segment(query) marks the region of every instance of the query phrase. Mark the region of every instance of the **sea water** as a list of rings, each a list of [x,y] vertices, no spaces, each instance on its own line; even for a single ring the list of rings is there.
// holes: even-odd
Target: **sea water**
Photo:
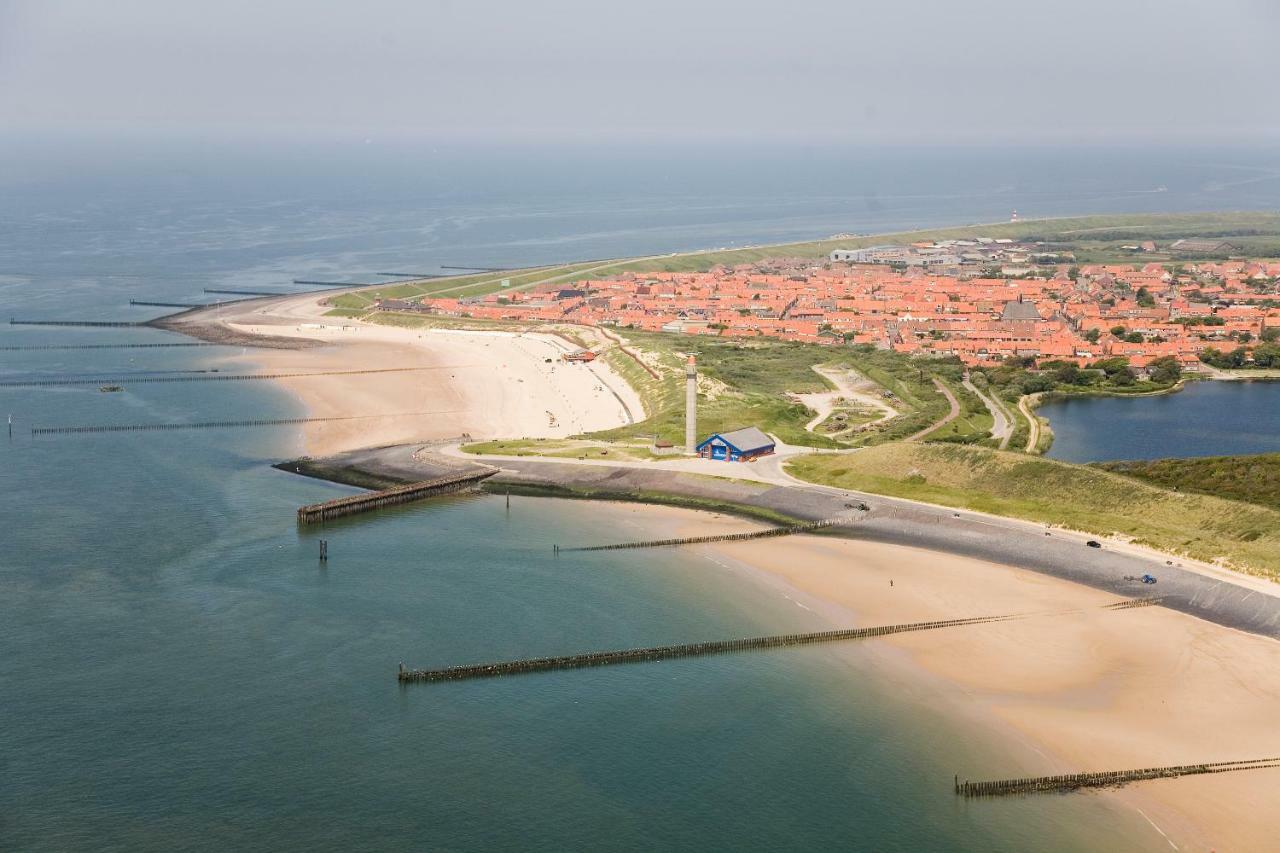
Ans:
[[[0,415],[15,415],[14,436],[0,441],[0,849],[27,850],[682,849],[1046,850],[1163,849],[1164,842],[1105,798],[1085,795],[968,803],[952,795],[952,773],[983,779],[1008,775],[1021,758],[996,732],[957,714],[944,690],[886,665],[871,645],[807,648],[437,685],[398,685],[395,667],[441,665],[830,627],[768,585],[689,549],[554,555],[551,546],[644,536],[645,527],[618,507],[542,499],[453,497],[348,520],[325,529],[331,559],[317,561],[318,531],[296,527],[294,508],[352,490],[279,472],[269,464],[303,452],[298,428],[32,436],[29,427],[279,418],[302,414],[294,400],[263,383],[128,383],[130,372],[202,369],[236,349],[0,350],[0,376],[11,379],[91,374],[125,378],[121,394],[84,386],[0,391]],[[914,171],[907,156],[756,154],[717,166],[703,154],[638,157],[633,169],[604,158],[415,159],[405,152],[371,160],[364,150],[282,166],[265,155],[205,151],[89,160],[61,172],[33,153],[30,172],[8,174],[0,203],[0,317],[128,320],[151,315],[127,299],[201,301],[203,288],[290,289],[290,279],[461,264],[525,264],[992,218],[1009,206],[1044,214],[1145,208],[1147,195],[1117,195],[1114,187],[1166,186],[1188,208],[1270,203],[1265,182],[1246,185],[1236,197],[1203,187],[1205,154],[1142,169],[1124,184],[1125,162],[1084,156],[1045,179],[1031,154],[1001,170],[990,152],[927,153]],[[0,347],[184,340],[167,332],[0,326]]]

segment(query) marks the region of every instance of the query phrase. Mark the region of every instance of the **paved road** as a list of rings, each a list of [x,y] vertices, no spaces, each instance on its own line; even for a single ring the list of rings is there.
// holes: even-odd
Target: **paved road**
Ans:
[[[1029,404],[1034,395],[1025,395],[1019,399],[1018,406],[1019,410],[1028,421],[1030,426],[1028,440],[1024,451],[1031,453],[1035,452],[1040,439],[1041,425],[1039,419]]]
[[[1013,423],[1007,411],[1001,403],[977,388],[967,377],[963,382],[965,388],[976,395],[983,403],[992,415],[994,420],[991,436],[1000,440],[999,449],[1006,449],[1013,432]]]

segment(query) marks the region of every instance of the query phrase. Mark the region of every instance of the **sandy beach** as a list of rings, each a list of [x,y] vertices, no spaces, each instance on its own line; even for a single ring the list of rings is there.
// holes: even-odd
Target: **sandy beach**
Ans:
[[[953,630],[943,635],[903,634],[878,641],[899,654],[884,656],[889,666],[904,667],[933,682],[942,697],[988,721],[1013,744],[1027,743],[1005,776],[1038,775],[1280,756],[1280,733],[1273,720],[1280,705],[1280,643],[1215,625],[1158,607],[1112,612],[1099,607],[1118,600],[1115,596],[1025,570],[914,548],[808,536],[698,547],[719,559],[742,562],[781,582],[778,594],[819,603],[818,611],[835,626],[890,624],[962,616],[1083,609],[1080,613]],[[1135,810],[1180,850],[1255,851],[1271,849],[1280,830],[1280,768],[1140,783],[1112,792],[1069,795],[1114,797]],[[747,521],[705,518],[686,526],[684,536],[748,528]]]
[[[588,364],[563,362],[560,357],[578,347],[554,334],[398,328],[327,316],[315,293],[298,297],[220,309],[217,322],[237,334],[320,342],[320,347],[253,349],[228,361],[264,374],[329,372],[412,368],[403,372],[277,379],[278,385],[296,396],[310,418],[356,417],[360,419],[307,424],[304,430],[305,454],[323,456],[359,448],[470,436],[475,439],[562,437],[624,425],[643,418],[643,406],[636,392],[601,359]]]

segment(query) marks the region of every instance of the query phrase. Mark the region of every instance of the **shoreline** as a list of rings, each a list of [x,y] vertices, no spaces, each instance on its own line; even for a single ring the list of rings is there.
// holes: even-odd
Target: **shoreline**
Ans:
[[[923,635],[897,635],[878,641],[877,666],[927,684],[969,724],[984,725],[1008,750],[1007,777],[1146,766],[1181,760],[1280,754],[1280,740],[1270,723],[1270,711],[1280,699],[1280,674],[1274,667],[1280,648],[1275,641],[1212,625],[1159,607],[1118,614],[1097,609],[1113,596],[1015,567],[899,546],[803,535],[788,539],[696,546],[767,574],[789,599],[809,595],[862,624],[885,624],[988,612],[1084,607],[1079,614],[958,630],[942,643]],[[1275,833],[1274,822],[1258,815],[1280,813],[1280,771],[1270,770],[1133,785],[1100,793],[1155,827],[1165,838],[1198,849],[1263,849]]]

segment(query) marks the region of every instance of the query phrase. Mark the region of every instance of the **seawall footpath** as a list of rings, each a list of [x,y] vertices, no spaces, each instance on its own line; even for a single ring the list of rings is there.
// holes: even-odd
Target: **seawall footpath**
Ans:
[[[709,509],[757,518],[809,522],[843,516],[851,523],[827,528],[819,534],[925,549],[1019,567],[1122,596],[1159,595],[1165,607],[1224,626],[1280,640],[1280,586],[1248,576],[1212,575],[1180,566],[1177,559],[1085,546],[1087,536],[1011,519],[1002,519],[870,494],[815,485],[785,486],[665,470],[504,458],[492,462],[502,470],[483,484],[486,491],[578,499],[631,501]],[[387,487],[490,466],[436,454],[430,445],[414,444],[361,450],[322,459],[280,463],[280,469],[365,488]],[[1155,587],[1124,579],[1150,573],[1159,579]]]

